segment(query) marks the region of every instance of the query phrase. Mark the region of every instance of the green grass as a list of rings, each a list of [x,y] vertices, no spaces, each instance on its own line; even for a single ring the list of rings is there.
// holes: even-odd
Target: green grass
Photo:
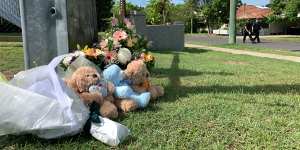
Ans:
[[[22,43],[18,42],[0,42],[0,72],[1,72],[5,74],[10,78],[16,73],[24,69],[24,57],[23,52]]]
[[[166,95],[145,109],[127,114],[116,121],[130,128],[132,135],[116,149],[240,149],[300,149],[300,92],[299,63],[247,56],[230,54],[203,50],[188,49],[178,53],[167,51],[155,52],[157,64],[152,74],[153,83],[165,86]],[[86,134],[80,134],[75,136],[54,140],[42,140],[32,136],[8,136],[0,141],[5,149],[111,149]],[[21,49],[17,48],[14,53],[5,57],[5,62],[0,58],[2,68],[19,70],[22,63]],[[7,54],[6,50],[1,47],[0,54]],[[12,63],[19,64],[17,65],[6,67]]]
[[[224,44],[222,45],[214,45],[217,47],[226,48],[242,50],[256,51],[258,52],[269,53],[282,55],[291,56],[300,56],[300,53],[295,51],[293,51],[295,52],[291,51],[276,49],[260,47],[253,45],[237,44]]]
[[[0,41],[3,42],[21,42],[22,40],[22,34],[20,33],[0,33]]]
[[[281,41],[294,42],[300,42],[300,36],[290,36],[287,35],[283,36],[268,36],[264,37],[264,36],[261,38],[265,39],[277,41]]]

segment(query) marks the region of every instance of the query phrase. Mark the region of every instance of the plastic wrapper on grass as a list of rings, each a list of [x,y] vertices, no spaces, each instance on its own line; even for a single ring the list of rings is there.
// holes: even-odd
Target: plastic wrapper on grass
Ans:
[[[88,118],[89,112],[87,108],[75,93],[65,85],[63,81],[57,75],[55,69],[56,67],[65,56],[56,57],[49,65],[39,67],[18,73],[9,84],[4,83],[0,83],[0,91],[6,91],[0,93],[1,104],[0,107],[0,136],[11,134],[32,134],[42,138],[48,139],[57,138],[63,136],[73,135],[81,131]]]

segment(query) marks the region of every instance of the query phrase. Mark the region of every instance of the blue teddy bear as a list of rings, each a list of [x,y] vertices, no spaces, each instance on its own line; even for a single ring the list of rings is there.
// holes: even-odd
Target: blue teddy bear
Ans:
[[[103,78],[111,82],[115,85],[115,91],[114,96],[117,98],[124,99],[128,99],[132,100],[137,103],[139,109],[140,108],[145,108],[149,103],[151,97],[150,92],[144,92],[140,93],[140,94],[134,91],[131,87],[132,81],[128,80],[123,70],[118,66],[114,64],[113,64],[103,71]]]

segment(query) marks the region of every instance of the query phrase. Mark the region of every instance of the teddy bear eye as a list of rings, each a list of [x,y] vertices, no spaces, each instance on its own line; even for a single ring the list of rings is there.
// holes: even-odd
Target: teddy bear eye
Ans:
[[[93,74],[92,76],[93,78],[97,78],[98,77],[97,74]]]
[[[84,75],[87,77],[91,76],[87,74],[88,75]]]

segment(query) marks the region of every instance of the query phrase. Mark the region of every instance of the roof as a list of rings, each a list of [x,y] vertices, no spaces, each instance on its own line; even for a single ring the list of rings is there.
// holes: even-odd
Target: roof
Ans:
[[[258,7],[254,5],[243,5],[239,7],[237,11],[237,19],[256,19],[254,18],[259,19],[267,17],[271,13],[271,9],[266,7]]]

